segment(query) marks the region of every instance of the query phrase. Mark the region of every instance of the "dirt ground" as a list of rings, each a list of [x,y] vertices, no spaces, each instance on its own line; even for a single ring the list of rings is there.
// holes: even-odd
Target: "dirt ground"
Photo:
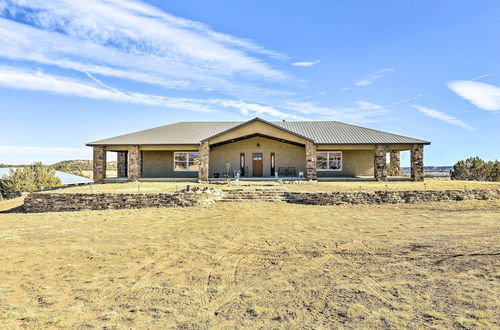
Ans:
[[[465,201],[416,205],[350,206],[306,206],[281,203],[225,203],[191,208],[94,211],[35,214],[0,214],[0,328],[41,328],[52,327],[93,328],[183,328],[188,329],[245,327],[318,329],[335,328],[499,328],[498,316],[500,243],[500,201]]]

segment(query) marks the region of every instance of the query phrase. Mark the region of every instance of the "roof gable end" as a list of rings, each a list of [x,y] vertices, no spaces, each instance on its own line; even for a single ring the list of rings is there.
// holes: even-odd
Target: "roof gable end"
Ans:
[[[296,132],[270,122],[258,117],[257,117],[245,122],[213,135],[206,138],[201,141],[208,141],[225,134],[253,123],[256,122],[260,122],[287,133],[291,134],[298,137],[311,142],[315,142],[312,138],[299,134]]]

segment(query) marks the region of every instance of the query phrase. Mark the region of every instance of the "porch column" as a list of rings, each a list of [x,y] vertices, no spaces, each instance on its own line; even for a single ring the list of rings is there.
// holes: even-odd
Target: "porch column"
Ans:
[[[413,181],[424,181],[423,162],[423,145],[421,144],[413,144],[412,147],[410,156],[411,160],[411,177]]]
[[[140,178],[141,172],[141,153],[139,147],[140,146],[131,146],[133,147],[129,147],[128,156],[128,176],[129,180],[133,180],[136,181]]]
[[[104,146],[94,146],[93,149],[93,179],[94,183],[104,183],[104,180],[106,176],[106,151]]]
[[[200,163],[199,166],[198,177],[199,181],[207,182],[209,178],[209,157],[210,149],[209,142],[207,141],[202,141],[199,147],[199,159]]]
[[[310,180],[316,180],[317,178],[317,173],[316,152],[316,146],[313,142],[307,141],[306,142],[305,148],[306,158],[306,171],[307,179]]]
[[[400,153],[398,150],[392,149],[390,152],[390,164],[388,170],[388,175],[391,176],[399,176],[401,175],[400,168]]]
[[[118,151],[117,154],[117,176],[120,177],[127,177],[127,151]]]
[[[374,158],[374,178],[378,181],[386,181],[387,179],[386,153],[386,146],[384,145],[375,145]]]

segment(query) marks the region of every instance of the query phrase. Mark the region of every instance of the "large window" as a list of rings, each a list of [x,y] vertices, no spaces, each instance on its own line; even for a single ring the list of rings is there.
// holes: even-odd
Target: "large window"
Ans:
[[[317,152],[317,170],[322,171],[342,171],[342,151],[332,151],[330,152]]]
[[[174,171],[198,171],[199,169],[199,156],[198,152],[174,152]]]

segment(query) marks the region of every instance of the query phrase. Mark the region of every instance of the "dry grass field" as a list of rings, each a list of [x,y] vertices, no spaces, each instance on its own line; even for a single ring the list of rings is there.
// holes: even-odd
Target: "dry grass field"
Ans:
[[[397,181],[384,182],[366,181],[330,182],[303,182],[299,184],[285,184],[282,186],[291,191],[365,191],[390,190],[425,190],[460,189],[500,189],[500,182],[460,181],[455,181],[435,179],[426,179],[425,182]],[[96,185],[77,186],[59,190],[56,192],[70,193],[156,193],[173,191],[184,188],[188,185],[193,186],[219,188],[236,188],[247,184],[257,185],[261,184],[265,185],[274,184],[271,182],[242,182],[233,182],[227,185],[207,184],[202,184],[190,182],[141,182],[111,183]]]
[[[500,201],[465,201],[420,205],[401,204],[377,206],[306,206],[281,203],[225,203],[189,208],[94,211],[35,214],[0,214],[0,328],[182,328],[189,329],[245,327],[250,328],[421,328],[499,328],[498,312],[500,240]]]

